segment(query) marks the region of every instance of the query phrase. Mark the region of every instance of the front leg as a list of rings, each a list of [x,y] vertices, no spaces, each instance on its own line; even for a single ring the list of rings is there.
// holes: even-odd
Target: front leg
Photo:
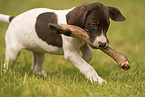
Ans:
[[[91,61],[92,57],[92,50],[88,43],[85,43],[83,47],[81,47],[82,57],[85,61],[89,63]]]
[[[81,41],[77,39],[71,38],[64,36],[63,39],[63,46],[65,59],[66,59],[76,67],[80,70],[80,72],[84,74],[87,79],[90,79],[91,83],[95,82],[99,82],[97,83],[101,84],[106,81],[102,79],[97,73],[91,65],[90,65],[80,56],[79,51],[81,47],[84,43]]]

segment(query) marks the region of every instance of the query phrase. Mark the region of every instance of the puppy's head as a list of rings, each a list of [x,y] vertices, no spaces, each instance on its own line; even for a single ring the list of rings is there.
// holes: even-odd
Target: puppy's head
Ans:
[[[101,47],[107,47],[109,43],[106,34],[110,24],[109,17],[113,20],[116,21],[124,21],[125,19],[125,18],[117,8],[113,7],[106,6],[101,3],[97,2],[93,2],[95,3],[86,3],[79,6],[73,9],[72,11],[67,14],[67,23],[69,24],[78,26],[82,28],[86,31],[87,31],[88,35],[90,36],[90,40],[94,46],[98,48]]]

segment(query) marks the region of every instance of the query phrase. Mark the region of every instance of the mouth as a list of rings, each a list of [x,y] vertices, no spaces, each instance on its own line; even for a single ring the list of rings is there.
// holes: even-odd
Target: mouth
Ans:
[[[92,45],[94,44],[90,45],[90,46],[94,49],[107,48],[108,47],[108,43],[104,46]]]
[[[93,39],[90,35],[90,39],[91,43],[94,47],[101,48],[106,48],[109,44],[109,43],[108,39],[106,35],[102,33],[102,34],[99,35],[94,38]],[[92,40],[92,41],[91,42],[91,40]]]
[[[103,43],[99,42],[95,43],[92,43],[91,47],[94,48],[104,48],[108,47],[109,43],[107,42]]]

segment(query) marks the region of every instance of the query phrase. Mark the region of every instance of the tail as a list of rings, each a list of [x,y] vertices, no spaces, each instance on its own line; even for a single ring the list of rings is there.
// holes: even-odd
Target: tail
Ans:
[[[0,14],[0,21],[1,21],[5,22],[10,23],[14,17],[8,15]]]

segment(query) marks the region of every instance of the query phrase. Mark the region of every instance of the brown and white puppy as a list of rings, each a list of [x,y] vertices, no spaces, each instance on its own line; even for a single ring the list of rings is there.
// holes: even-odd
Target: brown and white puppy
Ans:
[[[108,40],[106,36],[106,33],[110,23],[109,18],[110,16],[112,20],[117,21],[124,21],[125,19],[124,17],[117,8],[105,6],[104,4],[98,2],[94,2],[92,3],[86,3],[76,7],[66,10],[55,10],[44,8],[39,8],[30,10],[23,13],[13,18],[11,16],[0,14],[0,20],[2,21],[9,22],[10,24],[7,30],[5,38],[6,43],[6,47],[5,60],[4,68],[8,69],[9,60],[12,59],[10,70],[12,69],[12,67],[16,60],[20,51],[24,48],[33,52],[33,61],[31,69],[35,67],[35,71],[36,73],[46,75],[45,71],[44,70],[43,65],[45,53],[58,54],[64,54],[65,59],[66,59],[76,67],[92,82],[97,82],[101,84],[105,81],[99,76],[92,66],[87,63],[92,59],[92,51],[89,45],[84,41],[74,38],[54,33],[48,26],[49,23],[62,24],[69,24],[78,26],[82,28],[87,31],[88,35],[90,36],[90,40],[94,46],[98,48],[100,47],[105,48],[108,44]],[[79,51],[83,52],[81,57]]]

